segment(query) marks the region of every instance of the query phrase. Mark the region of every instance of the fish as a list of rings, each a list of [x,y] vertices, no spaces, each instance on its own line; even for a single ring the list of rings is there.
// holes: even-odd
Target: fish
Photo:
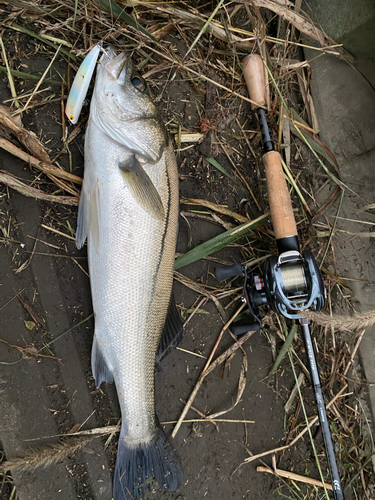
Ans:
[[[172,296],[173,270],[178,227],[179,205],[178,174],[176,160],[172,144],[144,83],[126,54],[110,47],[104,50],[97,66],[96,77],[85,138],[84,158],[84,178],[79,204],[76,235],[76,246],[81,249],[87,239],[91,291],[95,323],[91,360],[93,374],[97,388],[104,382],[115,383],[122,417],[113,484],[114,500],[136,500],[150,484],[159,491],[174,491],[182,481],[181,465],[157,420],[154,402],[155,357],[160,358],[181,334],[181,320]]]

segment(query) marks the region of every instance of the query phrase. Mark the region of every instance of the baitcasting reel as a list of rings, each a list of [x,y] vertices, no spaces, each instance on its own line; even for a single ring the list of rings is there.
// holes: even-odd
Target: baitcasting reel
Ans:
[[[219,281],[240,275],[244,275],[244,298],[256,323],[232,326],[232,332],[237,336],[252,330],[258,330],[263,327],[262,320],[263,314],[259,307],[268,304],[274,311],[292,319],[299,319],[303,317],[302,311],[308,309],[319,311],[324,305],[326,293],[319,268],[311,251],[305,250],[302,255],[297,250],[290,250],[280,254],[278,257],[272,256],[267,259],[264,273],[260,275],[252,273],[248,273],[246,265],[236,264],[231,266],[219,267],[214,270],[215,276]]]

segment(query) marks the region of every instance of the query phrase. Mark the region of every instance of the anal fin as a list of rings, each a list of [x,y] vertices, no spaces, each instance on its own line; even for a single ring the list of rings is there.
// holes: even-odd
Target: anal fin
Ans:
[[[113,383],[113,376],[112,372],[109,368],[99,347],[96,336],[94,335],[91,357],[92,370],[95,381],[96,388],[99,388],[102,382]]]
[[[158,351],[156,357],[156,363],[160,362],[165,356],[175,348],[182,339],[183,335],[183,324],[180,315],[176,306],[174,296],[172,292],[169,306],[164,328],[161,338]]]

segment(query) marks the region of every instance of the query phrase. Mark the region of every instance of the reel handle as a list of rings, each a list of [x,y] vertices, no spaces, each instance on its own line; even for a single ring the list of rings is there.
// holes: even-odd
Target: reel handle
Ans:
[[[260,55],[252,54],[245,57],[243,61],[243,67],[244,77],[247,85],[251,100],[255,103],[251,105],[257,112],[261,124],[263,145],[267,151],[263,156],[263,161],[265,169],[271,216],[276,240],[281,240],[285,238],[295,238],[298,234],[291,201],[288,188],[283,171],[279,152],[275,151],[270,136],[265,110],[262,108],[266,105],[267,99],[267,91],[263,62]]]
[[[218,267],[214,269],[214,274],[217,280],[220,281],[237,276],[242,276],[243,274],[242,265],[240,264],[233,264],[235,265],[228,266]]]
[[[236,325],[231,325],[230,328],[233,335],[237,336],[245,334],[250,331],[259,331],[262,327],[260,323],[248,323],[250,324]]]

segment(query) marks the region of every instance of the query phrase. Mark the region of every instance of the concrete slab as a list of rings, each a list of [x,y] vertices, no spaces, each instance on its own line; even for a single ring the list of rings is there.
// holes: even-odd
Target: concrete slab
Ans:
[[[373,0],[331,0],[328,2],[324,0],[309,0],[304,2],[304,9],[323,30],[332,38],[339,43],[344,43],[346,49],[357,57],[361,55],[372,58],[375,58],[375,5]]]
[[[337,227],[352,233],[368,233],[372,231],[371,223],[375,223],[375,212],[371,211],[356,213],[361,207],[374,202],[375,184],[374,168],[375,164],[375,93],[364,77],[357,71],[335,57],[326,55],[311,63],[312,69],[311,91],[318,117],[321,137],[333,151],[339,163],[342,181],[354,192],[346,191],[340,214],[346,220],[338,219]],[[335,252],[341,276],[363,280],[350,283],[363,311],[374,309],[375,303],[375,254],[374,239],[364,235],[355,236],[339,233],[336,240]],[[369,385],[370,401],[373,417],[375,417],[375,328],[367,330],[360,348],[360,352],[365,376]],[[307,60],[314,55],[306,51]]]
[[[35,358],[23,359],[20,353],[0,342],[1,373],[0,378],[0,430],[1,442],[8,459],[20,456],[30,445],[29,439],[36,439],[42,436],[56,435],[58,430],[51,411],[47,388],[40,371],[38,362]],[[32,474],[28,473],[14,473],[14,479],[17,485],[17,492],[20,500],[58,500],[76,500],[77,496],[65,463],[60,463],[51,471],[39,469]],[[13,345],[19,344],[21,334],[25,343],[30,345],[33,341],[30,334],[26,328],[20,329],[22,322],[26,317],[25,312],[18,300],[14,300],[9,304],[8,315],[2,318],[0,332],[1,338]],[[14,290],[13,274],[7,264],[7,252],[4,247],[0,247],[0,254],[1,262],[5,264],[0,267],[0,280],[2,291],[7,290],[13,294],[19,290]],[[39,440],[38,445],[44,444],[45,440]],[[25,408],[27,408],[27,418],[25,418]],[[6,297],[4,292],[2,299]]]
[[[0,323],[0,346],[0,439],[7,459],[21,456],[26,449],[54,442],[48,437],[68,432],[75,424],[83,425],[82,429],[99,426],[93,404],[92,389],[87,383],[91,344],[91,337],[85,327],[69,330],[84,317],[76,313],[83,308],[87,316],[91,309],[89,289],[86,282],[87,294],[81,297],[82,289],[74,286],[78,275],[80,283],[82,271],[68,259],[55,259],[56,247],[48,246],[48,232],[44,234],[38,229],[43,220],[44,208],[33,200],[13,192],[10,199],[2,198],[0,205],[0,219],[9,221],[9,228],[15,224],[17,234],[12,228],[9,246],[0,245],[0,308],[4,309]],[[13,474],[19,500],[54,500],[60,498],[66,500],[112,498],[112,480],[103,444],[98,438],[88,444],[85,451],[77,454],[73,461],[65,460],[51,468]],[[29,331],[23,322],[32,319],[15,296],[21,290],[45,326]],[[20,177],[28,176],[24,164],[3,151],[0,157],[0,167]],[[41,354],[54,355],[60,360],[23,355],[14,346],[34,346],[39,350],[45,343],[53,341],[49,349],[43,350]],[[38,237],[47,242],[41,249],[38,242],[35,254],[30,257]],[[29,252],[20,256],[18,250]],[[0,87],[0,95],[6,91]],[[58,339],[62,333],[69,332]]]

